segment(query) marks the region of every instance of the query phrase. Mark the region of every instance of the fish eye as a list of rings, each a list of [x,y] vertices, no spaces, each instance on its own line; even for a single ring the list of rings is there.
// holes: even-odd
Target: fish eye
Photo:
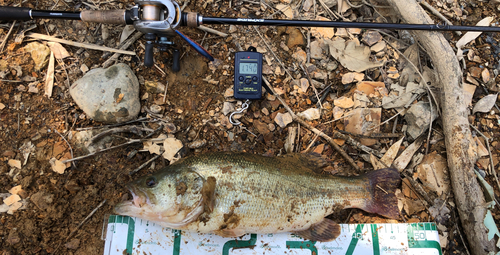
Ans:
[[[147,187],[152,188],[156,186],[157,185],[157,181],[155,177],[151,176],[147,178],[145,183]]]

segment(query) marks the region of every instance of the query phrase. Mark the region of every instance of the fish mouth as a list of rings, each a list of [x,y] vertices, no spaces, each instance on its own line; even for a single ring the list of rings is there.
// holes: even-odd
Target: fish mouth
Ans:
[[[127,184],[126,187],[130,192],[132,196],[132,199],[117,204],[114,209],[116,213],[120,214],[121,215],[129,215],[131,216],[138,213],[140,211],[144,210],[144,207],[148,206],[150,202],[148,197],[146,193],[131,184]]]

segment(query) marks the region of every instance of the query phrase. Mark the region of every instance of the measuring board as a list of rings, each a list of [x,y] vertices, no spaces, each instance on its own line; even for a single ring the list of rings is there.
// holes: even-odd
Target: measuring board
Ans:
[[[438,232],[434,223],[390,224],[341,224],[341,234],[337,239],[331,242],[314,242],[303,239],[291,233],[269,234],[249,234],[236,238],[226,238],[213,234],[200,234],[181,231],[163,227],[153,222],[133,217],[112,215],[104,222],[103,235],[105,234],[105,244],[104,255],[143,254],[181,255],[186,254],[201,254],[220,255],[239,254],[243,255],[252,254],[262,254],[266,255],[277,254],[308,255],[314,254],[319,255],[325,254],[360,255],[406,254],[413,255],[442,255]]]

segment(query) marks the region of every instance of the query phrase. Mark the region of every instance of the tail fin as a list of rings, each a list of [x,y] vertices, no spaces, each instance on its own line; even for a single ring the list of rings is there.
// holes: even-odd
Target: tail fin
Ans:
[[[398,207],[398,201],[395,194],[396,188],[401,184],[401,178],[397,169],[391,168],[376,170],[366,174],[363,177],[369,180],[371,199],[367,201],[362,209],[368,212],[378,214],[390,218],[398,218],[400,214]]]

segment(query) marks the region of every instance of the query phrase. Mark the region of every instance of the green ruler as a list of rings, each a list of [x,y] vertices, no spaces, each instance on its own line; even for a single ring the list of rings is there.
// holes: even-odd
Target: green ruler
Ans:
[[[303,239],[291,233],[269,234],[249,234],[236,238],[225,238],[212,234],[200,234],[181,231],[162,227],[155,223],[138,218],[132,217],[111,215],[104,224],[103,237],[105,236],[105,255],[144,254],[180,255],[185,254],[218,254],[222,255],[237,254],[260,254],[269,255],[274,254],[311,255],[333,254],[352,255],[406,254],[413,255],[442,255],[440,244],[438,232],[434,223],[390,224],[341,224],[341,234],[337,239],[331,242],[314,242]]]

